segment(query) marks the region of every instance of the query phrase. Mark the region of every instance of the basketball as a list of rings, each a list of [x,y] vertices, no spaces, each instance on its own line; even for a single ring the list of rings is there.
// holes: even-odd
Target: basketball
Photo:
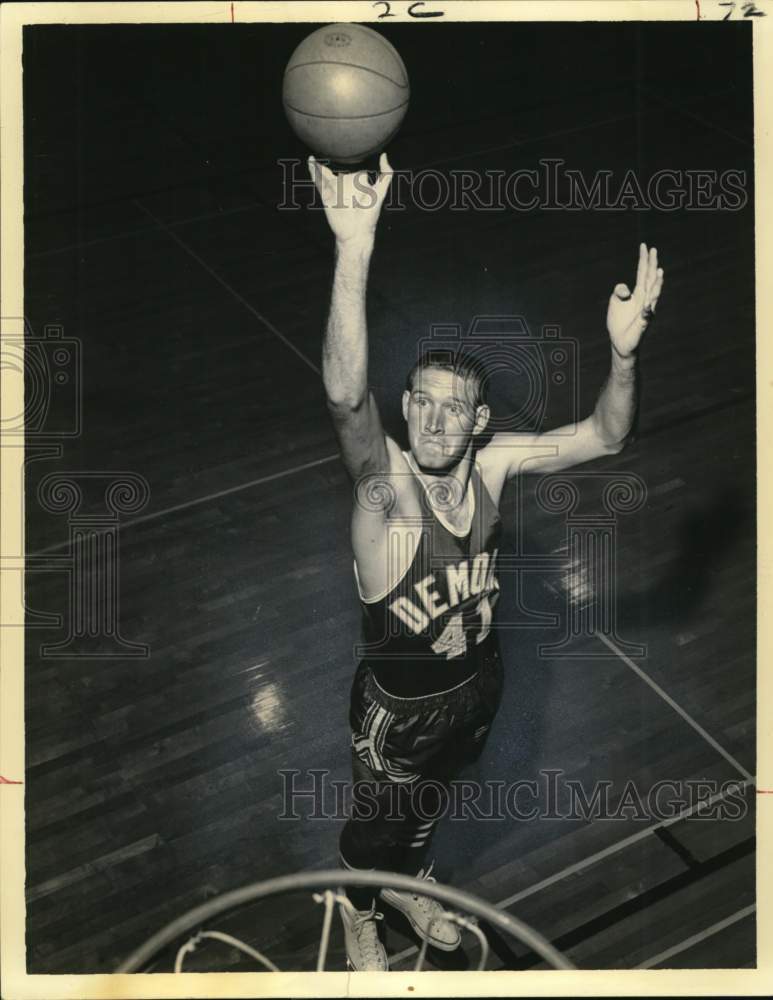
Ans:
[[[394,47],[376,31],[362,25],[345,23],[325,26],[306,37],[294,51],[286,67],[283,82],[283,106],[289,122],[295,133],[315,154],[343,164],[355,163],[383,148],[399,129],[409,104],[409,83],[405,65]]]

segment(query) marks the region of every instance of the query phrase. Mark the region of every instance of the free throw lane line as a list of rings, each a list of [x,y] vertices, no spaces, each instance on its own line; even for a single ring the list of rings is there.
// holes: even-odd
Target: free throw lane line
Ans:
[[[286,336],[235,289],[169,226],[162,221],[140,202],[135,199],[132,203],[150,217],[159,228],[164,231],[216,281],[237,301],[247,309],[259,322],[292,351],[317,375],[321,375],[320,369]]]
[[[753,776],[726,750],[661,687],[640,667],[627,656],[607,637],[603,633],[595,632],[596,636],[611,650],[675,711],[715,750],[727,761],[749,782],[753,782]]]
[[[726,918],[717,922],[677,944],[648,959],[635,968],[641,969],[649,969],[654,967],[721,931],[754,913],[756,909],[756,904],[750,904]]]

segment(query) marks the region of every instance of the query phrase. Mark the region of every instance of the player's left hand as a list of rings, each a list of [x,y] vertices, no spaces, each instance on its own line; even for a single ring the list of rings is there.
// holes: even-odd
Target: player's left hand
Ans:
[[[607,316],[607,327],[613,346],[622,357],[630,356],[637,348],[642,335],[653,315],[663,285],[664,275],[663,269],[658,267],[657,251],[654,247],[649,250],[643,242],[640,246],[636,283],[632,293],[625,283],[617,284],[610,298]]]

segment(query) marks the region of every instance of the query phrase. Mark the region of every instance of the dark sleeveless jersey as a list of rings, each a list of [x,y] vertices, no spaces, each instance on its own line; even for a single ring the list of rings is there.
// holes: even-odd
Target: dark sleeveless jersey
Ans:
[[[395,546],[406,544],[398,529],[419,538],[415,554],[404,575],[387,594],[370,603],[362,600],[364,644],[362,655],[382,689],[399,697],[417,697],[444,691],[465,681],[476,673],[483,657],[494,655],[497,637],[492,630],[493,610],[500,592],[494,569],[501,535],[501,519],[475,465],[471,470],[468,489],[473,509],[469,530],[462,536],[428,503],[427,488],[411,456],[403,453],[418,482],[422,517],[388,524],[387,553],[394,554]]]

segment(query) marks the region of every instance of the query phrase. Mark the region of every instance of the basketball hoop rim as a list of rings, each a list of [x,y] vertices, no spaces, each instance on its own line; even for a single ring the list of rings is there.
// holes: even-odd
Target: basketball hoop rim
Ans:
[[[434,899],[455,911],[459,910],[484,920],[516,938],[540,956],[555,969],[572,970],[577,968],[545,938],[526,923],[467,892],[411,876],[387,871],[356,872],[336,869],[327,869],[295,873],[253,883],[224,893],[190,910],[164,926],[133,952],[116,968],[116,974],[137,972],[161,950],[192,929],[226,911],[272,895],[305,889],[312,890],[329,887],[369,886],[421,893]]]

